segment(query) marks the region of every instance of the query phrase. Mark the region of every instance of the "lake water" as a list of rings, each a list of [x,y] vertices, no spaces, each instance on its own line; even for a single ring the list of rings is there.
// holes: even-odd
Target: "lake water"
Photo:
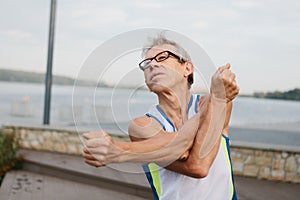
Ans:
[[[51,113],[50,124],[60,126],[73,126],[84,127],[93,129],[110,127],[109,124],[113,124],[120,129],[126,132],[128,120],[143,115],[148,110],[150,106],[156,103],[156,96],[145,90],[121,89],[95,88],[81,87],[72,88],[74,86],[62,86],[54,85],[52,88]],[[246,97],[239,97],[234,100],[233,109],[230,125],[231,127],[246,128],[272,129],[288,131],[295,133],[299,133],[300,121],[300,102],[280,100],[261,99]],[[0,125],[9,123],[26,124],[42,124],[43,119],[44,99],[44,85],[27,83],[0,82]],[[300,143],[300,137],[298,142]]]

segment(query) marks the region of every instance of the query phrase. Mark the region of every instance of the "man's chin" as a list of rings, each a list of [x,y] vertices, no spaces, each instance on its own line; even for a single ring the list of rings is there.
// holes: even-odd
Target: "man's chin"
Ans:
[[[169,90],[169,87],[163,84],[159,83],[152,83],[148,85],[148,87],[151,92],[158,93],[168,90]]]

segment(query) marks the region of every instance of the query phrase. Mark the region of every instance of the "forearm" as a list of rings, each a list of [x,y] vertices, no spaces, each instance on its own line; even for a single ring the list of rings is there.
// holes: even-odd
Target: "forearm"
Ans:
[[[218,141],[209,154],[206,157],[202,158],[197,157],[197,155],[191,153],[187,160],[183,161],[178,160],[174,162],[166,167],[165,168],[172,171],[188,176],[195,178],[202,178],[206,177],[213,162],[218,152],[220,144]]]
[[[174,146],[178,146],[173,142],[176,137],[178,133],[173,133],[165,134],[161,133],[157,135],[150,138],[152,139],[143,140],[134,142],[116,142],[115,144],[120,148],[124,150],[119,156],[120,162],[166,162],[170,160],[175,160],[177,159],[177,155],[171,153],[172,150]],[[178,148],[182,148],[182,145],[181,147]]]
[[[196,114],[181,127],[177,132],[171,133],[162,131],[156,135],[144,140],[135,142],[128,143],[124,142],[115,142],[118,147],[124,150],[121,155],[119,155],[120,162],[160,162],[164,163],[171,162],[178,159],[189,147],[189,145],[194,139],[197,132],[200,114]]]
[[[229,125],[232,109],[232,101],[231,101],[227,103],[226,112],[226,116],[224,124],[223,132],[222,134],[226,136],[229,136]]]
[[[209,98],[205,99],[203,103],[207,109],[206,112],[208,113],[204,117],[200,122],[198,131],[195,140],[192,152],[200,159],[209,156],[212,163],[213,159],[214,161],[214,156],[212,156],[211,152],[220,141],[220,137],[223,131],[225,125],[226,119],[226,114],[227,102],[222,99],[215,98],[211,95]]]
[[[223,129],[220,133],[215,135],[215,139],[212,141],[206,140],[206,134],[209,134],[209,127],[212,122],[210,120],[212,116],[211,115],[214,104],[210,104],[206,109],[207,115],[205,119],[199,124],[200,129],[199,129],[196,137],[198,142],[195,142],[190,154],[186,161],[176,161],[168,166],[166,168],[172,171],[179,173],[196,178],[202,178],[206,176],[218,152],[219,147],[222,133],[228,136],[228,125],[230,120],[230,116],[232,107],[232,103],[230,101],[226,106],[226,114]],[[201,146],[210,146],[210,150],[208,153],[204,153]]]

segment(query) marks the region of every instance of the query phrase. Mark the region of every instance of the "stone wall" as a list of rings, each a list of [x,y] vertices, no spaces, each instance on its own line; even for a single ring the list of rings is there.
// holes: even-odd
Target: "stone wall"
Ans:
[[[268,145],[264,144],[236,143],[231,144],[231,155],[233,166],[233,170],[235,175],[239,175],[253,177],[260,179],[289,182],[300,183],[300,148],[296,147],[280,146]]]
[[[81,155],[83,148],[83,139],[79,136],[85,131],[80,131],[78,132],[73,129],[56,128],[45,126],[24,126],[6,125],[2,127],[2,134],[7,134],[14,135],[21,149],[22,148],[36,150],[40,150],[56,152],[77,155]],[[112,138],[118,140],[128,140],[128,137],[120,136],[116,135],[112,135]]]
[[[296,147],[282,147],[263,144],[243,143],[232,142],[231,147],[231,157],[233,165],[233,170],[235,175],[239,175],[253,177],[261,179],[280,181],[287,182],[300,183],[300,148]],[[2,134],[10,134],[14,135],[20,146],[22,148],[45,151],[49,151],[70,154],[77,155],[81,155],[83,147],[83,144],[77,132],[72,129],[64,129],[45,126],[34,127],[30,126],[23,126],[7,125],[2,127]],[[128,136],[112,135],[113,139],[129,141]],[[82,133],[83,131],[78,132]]]

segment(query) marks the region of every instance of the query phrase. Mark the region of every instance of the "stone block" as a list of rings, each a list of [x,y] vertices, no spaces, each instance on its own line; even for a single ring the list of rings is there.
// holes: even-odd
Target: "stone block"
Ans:
[[[43,144],[42,149],[44,150],[53,151],[54,145],[53,141],[46,140]]]
[[[68,137],[68,141],[71,143],[75,144],[76,143],[81,143],[81,141],[78,135],[69,135]]]
[[[285,169],[287,172],[296,172],[297,168],[297,164],[295,158],[295,156],[289,156],[291,157],[287,158],[286,162]]]
[[[52,135],[51,140],[55,142],[61,142],[62,138],[63,138],[63,134],[61,134],[58,132],[53,132]]]
[[[15,134],[14,131],[14,129],[12,128],[3,128],[2,130],[2,134],[5,135],[10,135]]]
[[[237,151],[231,151],[231,158],[237,158],[238,159],[242,157],[242,153]]]
[[[259,178],[262,179],[268,179],[266,180],[270,179],[271,171],[269,167],[261,167],[259,171]]]
[[[273,180],[280,181],[284,181],[285,177],[285,171],[283,170],[272,170],[271,175],[271,179]]]
[[[32,140],[31,142],[30,140],[30,145],[32,149],[37,150],[41,150],[42,146],[40,142],[37,140]]]
[[[285,160],[283,159],[274,159],[272,163],[272,170],[284,170],[284,168]]]
[[[286,158],[290,155],[286,152],[282,152],[281,155],[282,158]]]
[[[42,134],[38,134],[37,136],[37,140],[41,143],[44,143],[44,138]]]
[[[62,138],[61,136],[61,142],[65,144],[68,144],[69,142],[68,137],[67,136],[63,136]]]
[[[66,153],[67,148],[66,147],[63,143],[55,143],[54,146],[53,150],[57,152],[64,153]]]
[[[256,164],[255,163],[255,157],[251,155],[248,155],[244,163],[250,165]]]
[[[300,155],[298,153],[295,157],[295,158],[297,161],[298,165],[300,165]]]
[[[24,129],[21,129],[19,132],[19,138],[23,140],[28,138],[28,131]]]
[[[33,132],[28,132],[27,140],[31,141],[36,140],[37,140],[37,135]]]
[[[256,165],[245,165],[244,168],[243,174],[246,176],[257,177],[259,169]]]
[[[78,148],[77,150],[76,144],[68,144],[67,147],[67,152],[71,154],[75,154],[76,155],[81,154],[81,151],[79,154]]]
[[[233,152],[235,153],[231,154],[231,158],[233,162],[245,162],[245,161],[248,156],[247,154],[243,154],[240,152]]]
[[[296,183],[300,183],[300,174],[298,174],[298,175],[294,177],[293,182]]]
[[[35,134],[42,135],[43,131],[41,130],[30,130],[31,132],[35,132]]]
[[[233,172],[236,174],[240,174],[238,175],[243,174],[244,164],[243,162],[233,162],[232,164]]]
[[[281,152],[274,152],[274,155],[275,159],[281,159]]]
[[[272,166],[272,159],[271,157],[259,156],[255,158],[255,161],[256,165],[270,167]]]
[[[260,150],[255,150],[255,156],[263,156],[265,154],[264,151]]]
[[[84,145],[80,144],[77,144],[77,148],[78,150],[77,155],[80,155],[81,156],[83,152]]]
[[[243,154],[250,155],[254,155],[254,150],[250,149],[242,149],[239,151]]]
[[[19,132],[20,135],[26,134],[27,132],[27,130],[25,129],[20,129]]]
[[[274,152],[272,151],[267,151],[266,153],[266,157],[273,157],[274,156]]]
[[[20,140],[19,143],[19,147],[21,148],[30,149],[31,147],[31,145],[29,141]]]
[[[294,181],[297,177],[298,176],[294,173],[290,172],[286,172],[285,177],[285,181],[290,182],[294,182]]]
[[[44,131],[44,133],[43,131],[41,135],[43,136],[45,142],[46,141],[53,141],[52,138],[52,133],[48,131]]]

